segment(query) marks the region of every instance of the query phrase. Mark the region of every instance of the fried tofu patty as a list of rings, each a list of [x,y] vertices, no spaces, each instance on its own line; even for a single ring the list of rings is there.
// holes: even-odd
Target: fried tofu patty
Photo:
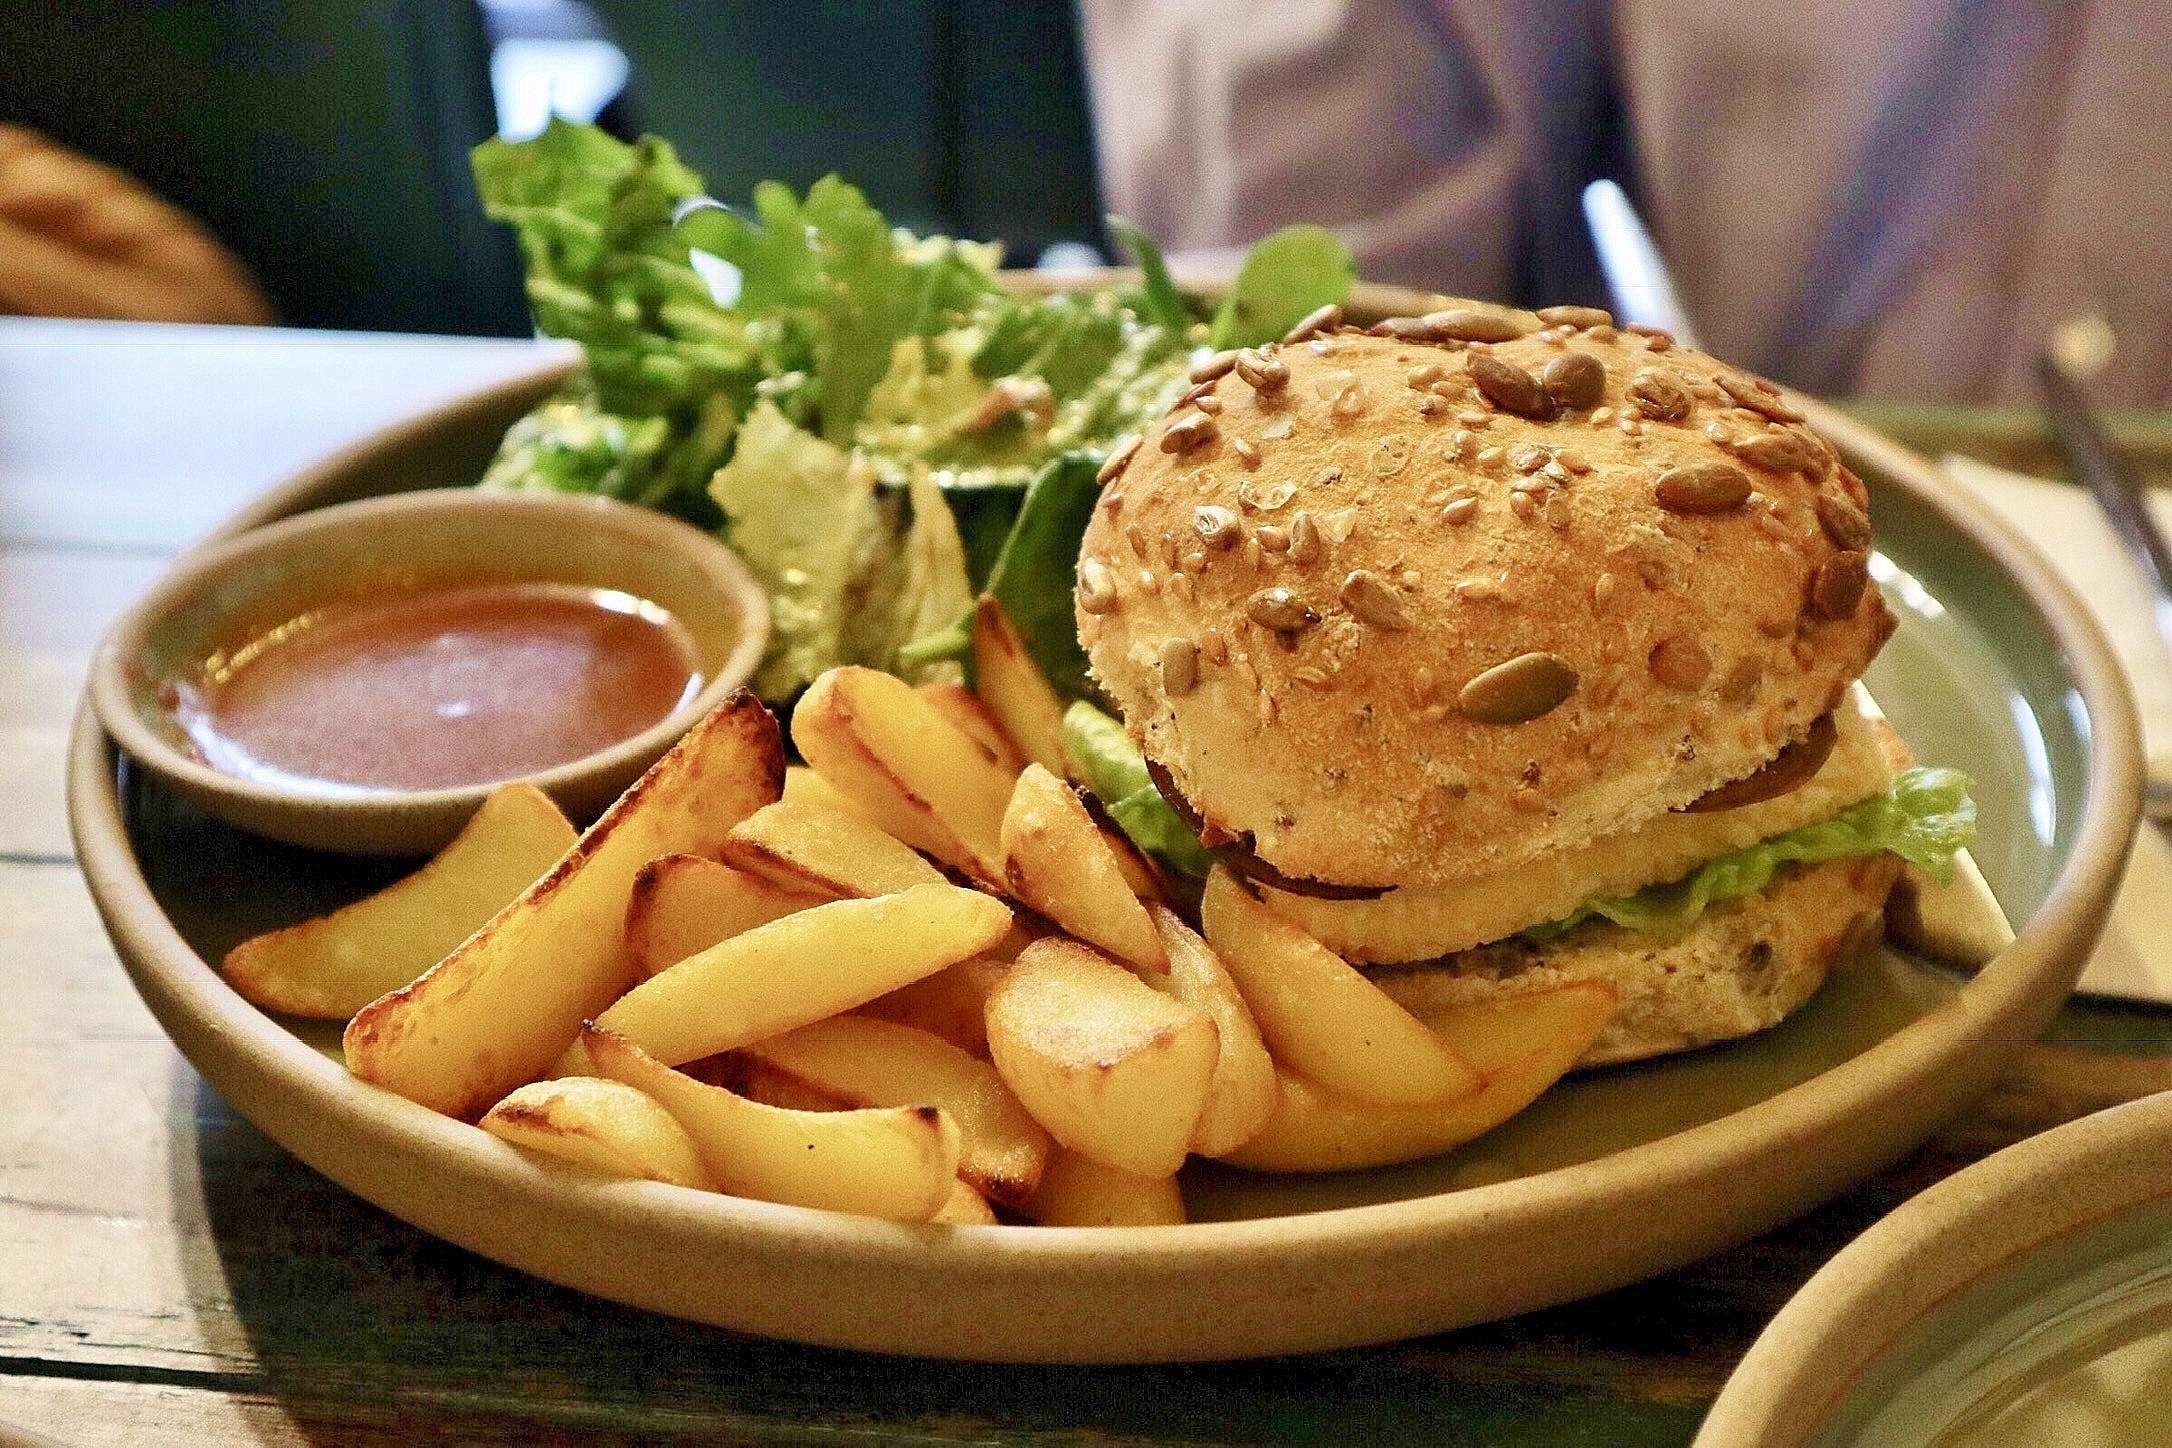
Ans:
[[[1298,922],[1330,949],[1362,965],[1427,961],[1505,938],[1533,925],[1564,918],[1587,900],[1625,895],[1649,885],[1677,880],[1708,859],[1831,817],[1882,789],[1907,754],[1859,684],[1835,713],[1836,741],[1824,764],[1803,785],[1774,798],[1724,811],[1664,813],[1628,831],[1597,839],[1579,848],[1505,870],[1446,884],[1400,888],[1371,899],[1330,900],[1264,887],[1261,893],[1277,911]]]

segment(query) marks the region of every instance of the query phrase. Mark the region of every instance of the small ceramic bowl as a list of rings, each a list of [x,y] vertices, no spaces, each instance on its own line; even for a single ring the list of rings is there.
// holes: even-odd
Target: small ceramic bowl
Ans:
[[[2072,1448],[2164,1443],[2172,1409],[2163,1385],[2172,1310],[2172,1092],[2102,1110],[1996,1152],[1910,1199],[1839,1253],[1806,1283],[1771,1322],[1732,1375],[1696,1440],[1696,1448],[1854,1448],[1895,1443],[1951,1445],[2057,1443]]]
[[[202,680],[208,662],[317,607],[348,600],[460,584],[558,584],[619,591],[665,608],[687,632],[704,685],[668,717],[622,742],[530,777],[578,822],[595,817],[699,716],[750,677],[766,646],[769,619],[764,592],[740,558],[726,546],[677,519],[603,498],[451,488],[404,493],[315,510],[206,545],[180,559],[160,584],[109,631],[93,659],[89,695],[102,726],[135,761],[219,818],[251,832],[310,847],[353,854],[410,855],[434,851],[460,830],[492,785],[327,795],[237,777],[212,768],[190,743],[176,711],[177,698]]]

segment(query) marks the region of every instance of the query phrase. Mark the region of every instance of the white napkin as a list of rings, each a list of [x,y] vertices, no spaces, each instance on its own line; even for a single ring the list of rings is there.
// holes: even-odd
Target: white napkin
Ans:
[[[2017,474],[1951,453],[1940,460],[1946,473],[2012,523],[2070,582],[2103,627],[2129,677],[2141,715],[2152,781],[2172,781],[2172,653],[2152,622],[2152,592],[2093,497],[2080,488]],[[2161,830],[2145,823],[2101,945],[2082,974],[2080,991],[2172,1004],[2172,847]],[[2162,526],[2172,529],[2172,493],[2155,489],[2150,503]]]

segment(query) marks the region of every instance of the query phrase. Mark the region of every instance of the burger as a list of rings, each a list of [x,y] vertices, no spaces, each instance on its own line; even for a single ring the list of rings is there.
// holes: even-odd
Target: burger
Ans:
[[[1635,1060],[1772,1026],[1812,994],[1833,964],[1876,936],[1886,896],[1909,858],[1939,871],[1968,836],[1969,810],[1953,772],[1918,770],[1857,681],[1896,625],[1872,578],[1865,486],[1773,385],[1591,307],[1515,312],[1469,304],[1358,330],[1325,308],[1275,344],[1208,358],[1172,411],[1110,465],[1082,543],[1075,613],[1094,681],[1119,712],[1169,803],[1261,897],[1414,1008],[1605,978],[1620,1005],[1585,1063]]]

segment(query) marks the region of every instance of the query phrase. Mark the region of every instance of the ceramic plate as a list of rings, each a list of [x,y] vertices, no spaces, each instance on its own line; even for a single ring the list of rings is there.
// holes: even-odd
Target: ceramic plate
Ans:
[[[2172,1093],[2118,1106],[2002,1150],[1920,1194],[1857,1240],[1809,1281],[1762,1335],[1724,1390],[1697,1443],[1857,1448],[1896,1442],[1955,1448],[2041,1443],[2070,1448],[2143,1448],[2172,1438]]]
[[[385,879],[380,868],[284,849],[220,827],[129,768],[86,715],[73,742],[70,795],[80,860],[124,963],[174,1041],[227,1101],[302,1159],[358,1194],[429,1232],[536,1275],[641,1307],[757,1333],[893,1353],[1054,1362],[1166,1361],[1276,1354],[1394,1339],[1526,1311],[1639,1280],[1774,1227],[1896,1159],[1980,1093],[2058,1008],[2101,924],[2136,817],[2140,770],[2135,723],[2111,655],[2079,605],[2013,537],[1898,447],[1821,408],[1814,420],[1870,482],[1884,550],[1879,577],[1903,622],[1869,682],[1920,755],[1973,773],[1984,824],[1978,859],[2021,933],[2008,952],[1966,984],[1888,952],[1847,973],[1781,1028],[1741,1043],[1568,1081],[1503,1129],[1446,1157],[1394,1169],[1285,1180],[1202,1166],[1184,1179],[1191,1224],[1156,1228],[914,1227],[633,1183],[554,1174],[479,1131],[349,1078],[336,1058],[336,1034],[265,1017],[230,991],[211,965],[241,937],[331,906]],[[393,487],[473,478],[503,428],[551,385],[546,376],[426,417],[285,487],[242,521]]]

